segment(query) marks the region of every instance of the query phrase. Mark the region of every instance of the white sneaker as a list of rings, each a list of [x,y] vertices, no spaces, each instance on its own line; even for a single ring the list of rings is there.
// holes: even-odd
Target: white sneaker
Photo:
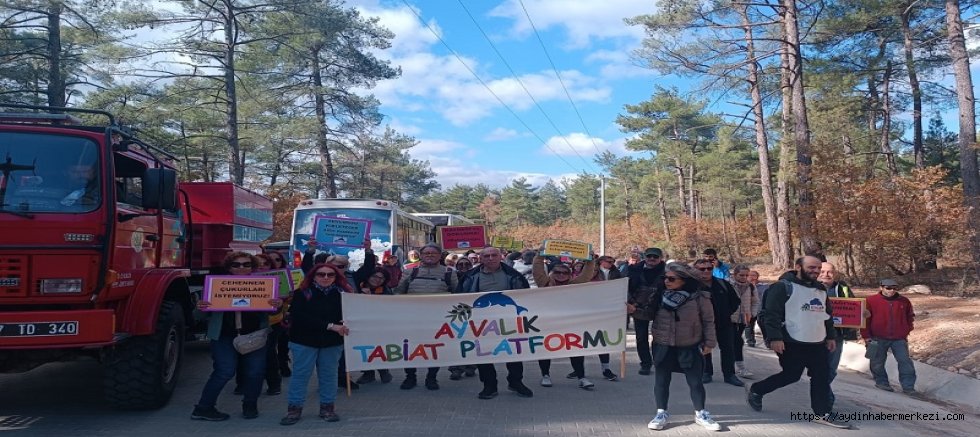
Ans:
[[[648,424],[648,429],[653,430],[660,430],[664,429],[668,421],[670,415],[664,410],[658,410],[656,415]]]
[[[553,385],[550,375],[543,375],[541,380],[540,385],[544,387],[552,387]]]
[[[594,388],[595,384],[586,378],[580,378],[578,384],[579,388],[585,389],[586,390],[590,390]]]
[[[754,373],[751,372],[747,369],[743,367],[743,368],[739,369],[737,373],[737,375],[743,378],[750,379],[754,378]]]
[[[696,412],[695,417],[695,423],[703,427],[708,430],[715,431],[719,431],[721,428],[720,424],[719,424],[711,418],[710,413],[706,410],[701,410],[700,412]]]

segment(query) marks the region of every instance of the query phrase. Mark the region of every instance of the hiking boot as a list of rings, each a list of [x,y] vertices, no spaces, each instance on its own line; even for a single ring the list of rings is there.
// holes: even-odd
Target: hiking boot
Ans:
[[[549,375],[543,375],[541,380],[540,385],[544,387],[552,387],[553,383]]]
[[[578,382],[578,387],[582,389],[589,390],[595,389],[594,388],[595,384],[586,378],[581,378]]]
[[[744,387],[745,384],[736,376],[734,375],[735,374],[724,377],[724,382],[733,385],[737,387]]]
[[[426,379],[424,384],[427,389],[432,391],[441,389],[436,379]]]
[[[609,381],[616,381],[618,380],[618,376],[609,369],[605,369],[602,374],[605,379]]]
[[[498,396],[498,392],[496,388],[484,387],[484,389],[478,394],[478,398],[486,400],[491,399]]]
[[[508,385],[508,390],[515,392],[518,396],[522,397],[526,397],[528,398],[533,397],[533,392],[521,382],[515,384],[513,383]]]
[[[368,371],[370,372],[365,372],[361,374],[361,375],[355,382],[360,385],[361,384],[366,384],[377,381],[373,371]]]
[[[762,411],[762,402],[763,396],[753,392],[750,387],[747,391],[746,400],[748,404],[753,410],[758,412]]]
[[[695,423],[703,427],[708,430],[713,431],[719,431],[721,427],[710,415],[710,413],[706,410],[702,410],[695,413]]]
[[[882,390],[890,392],[894,392],[894,389],[888,384],[881,384],[875,383],[875,387]]]
[[[656,415],[648,424],[648,429],[653,430],[663,430],[668,422],[670,415],[664,410],[658,410]]]
[[[476,374],[476,368],[474,367],[472,368],[465,368],[464,371],[464,375],[467,377],[474,377]]]
[[[190,418],[193,420],[222,421],[229,419],[231,415],[218,411],[214,406],[208,407],[195,406]]]
[[[578,376],[576,372],[574,370],[566,375],[566,379],[578,379]]]
[[[462,379],[463,371],[460,369],[451,369],[449,379],[455,381],[460,380]]]
[[[702,383],[705,384],[711,383],[713,380],[713,376],[710,374],[703,374],[702,377]]]
[[[386,384],[391,382],[393,378],[391,372],[388,370],[379,370],[378,373],[379,373],[381,382]]]
[[[300,421],[302,413],[303,407],[299,406],[294,406],[290,405],[287,409],[287,414],[280,420],[280,424],[285,426],[292,425]]]
[[[271,386],[266,390],[266,395],[272,396],[274,395],[278,395],[282,393],[281,387],[271,387]]]
[[[259,415],[256,402],[243,402],[242,407],[242,414],[243,418],[248,419],[256,419]]]
[[[644,376],[652,374],[651,373],[651,368],[652,366],[648,364],[641,364],[640,370],[638,372],[639,375],[644,375]]]
[[[902,389],[902,392],[907,395],[912,396],[917,396],[920,394],[914,388],[911,388],[907,389]]]
[[[319,415],[320,418],[327,422],[336,422],[340,420],[339,416],[336,414],[334,404],[320,404]]]
[[[400,384],[400,389],[405,390],[409,390],[414,388],[417,386],[417,382],[416,378],[408,377],[402,382],[401,386]]]

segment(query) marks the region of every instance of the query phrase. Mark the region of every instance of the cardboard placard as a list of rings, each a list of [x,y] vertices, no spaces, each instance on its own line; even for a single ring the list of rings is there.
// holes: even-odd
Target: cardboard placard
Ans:
[[[317,215],[314,220],[313,238],[316,239],[318,244],[331,246],[350,247],[363,247],[365,240],[370,240],[371,221],[362,219],[352,219],[329,216]]]
[[[275,270],[271,270],[255,272],[251,275],[256,276],[275,276],[278,280],[278,297],[288,297],[295,288],[294,282],[289,270],[285,269],[277,269]]]
[[[294,290],[300,286],[303,281],[305,277],[304,273],[302,269],[296,268],[298,269],[290,269],[289,271],[291,278]]]
[[[204,299],[212,304],[205,311],[272,311],[276,309],[268,304],[268,300],[276,298],[278,287],[278,278],[274,276],[226,275],[207,275],[204,282]]]
[[[866,320],[864,317],[864,312],[866,308],[866,298],[845,298],[831,297],[830,300],[832,312],[831,316],[834,322],[834,326],[838,328],[857,328],[861,329],[865,328]]]
[[[549,239],[544,241],[544,249],[541,253],[542,255],[565,256],[575,259],[583,260],[587,261],[592,259],[592,246],[588,243],[566,240],[553,240]]]
[[[484,225],[467,225],[463,226],[443,226],[437,228],[438,241],[444,250],[469,249],[479,249],[487,247],[486,231]]]

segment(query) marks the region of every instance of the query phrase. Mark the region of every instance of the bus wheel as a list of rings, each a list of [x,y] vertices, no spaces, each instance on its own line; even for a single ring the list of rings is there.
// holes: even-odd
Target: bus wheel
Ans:
[[[171,301],[164,301],[161,306],[155,333],[151,335],[132,338],[115,347],[105,365],[104,384],[104,394],[108,402],[118,409],[149,409],[162,407],[170,398],[176,386],[183,357],[185,325],[182,309],[178,303]]]

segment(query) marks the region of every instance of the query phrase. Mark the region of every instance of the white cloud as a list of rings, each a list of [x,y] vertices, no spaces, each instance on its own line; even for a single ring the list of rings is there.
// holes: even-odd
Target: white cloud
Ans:
[[[558,181],[563,178],[574,178],[575,174],[567,174],[551,175],[543,173],[488,169],[482,166],[477,156],[477,150],[464,144],[454,141],[438,139],[420,139],[419,144],[408,151],[413,159],[429,161],[430,167],[436,174],[435,178],[444,189],[457,184],[471,185],[484,184],[494,188],[501,188],[507,186],[516,178],[525,177],[532,186],[539,187],[551,180]]]
[[[404,7],[393,9],[377,9],[362,6],[364,16],[378,16],[381,24],[396,33],[392,49],[375,53],[382,59],[389,59],[393,65],[401,67],[402,75],[395,80],[383,81],[370,91],[387,107],[408,111],[436,111],[453,125],[463,126],[488,116],[501,107],[500,100],[516,111],[526,111],[534,106],[521,84],[528,89],[539,103],[567,99],[552,70],[526,73],[519,76],[493,77],[484,71],[484,66],[476,59],[460,54],[460,60],[453,55],[437,55],[429,51],[438,42],[428,29],[424,28],[412,11]],[[597,79],[574,69],[560,72],[565,85],[575,102],[608,102],[613,91]],[[485,86],[469,72],[470,68],[477,73]],[[435,20],[429,20],[431,26],[438,30]]]
[[[519,134],[516,130],[498,127],[485,136],[484,139],[486,141],[502,141],[511,139],[515,138],[519,136]]]
[[[595,155],[601,152],[609,151],[621,156],[628,153],[625,144],[625,139],[619,139],[611,141],[607,141],[601,138],[594,137],[590,137],[584,133],[574,132],[564,136],[554,136],[548,139],[545,146],[540,149],[541,153],[550,155],[573,156],[577,154],[588,160]]]
[[[635,26],[626,26],[623,20],[626,18],[654,12],[654,2],[647,0],[617,0],[613,3],[593,0],[524,0],[527,12],[539,32],[554,27],[563,28],[566,32],[569,45],[575,47],[586,47],[592,39],[619,38],[627,38],[639,41],[643,36],[643,30]],[[517,0],[507,0],[490,11],[491,16],[513,19],[512,32],[519,35],[529,35],[533,30],[521,5]]]

